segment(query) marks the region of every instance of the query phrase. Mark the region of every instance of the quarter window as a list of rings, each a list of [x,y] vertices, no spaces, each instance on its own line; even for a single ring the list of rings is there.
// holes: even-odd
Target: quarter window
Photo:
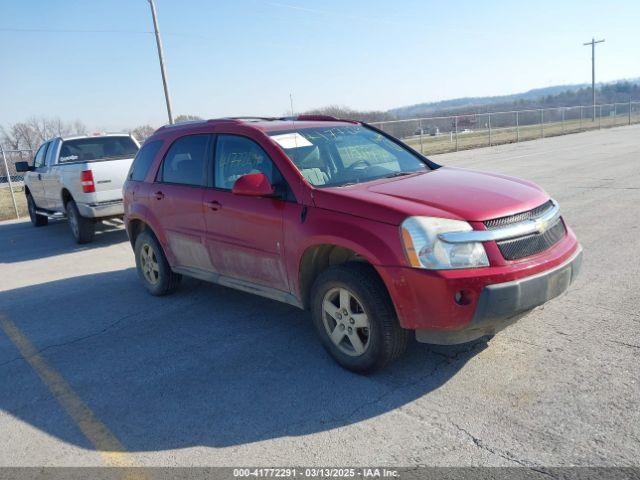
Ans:
[[[178,139],[174,142],[165,156],[158,177],[159,182],[168,183],[201,186],[205,185],[205,170],[206,158],[208,149],[209,135],[190,135]]]
[[[215,187],[225,189],[231,189],[238,178],[244,175],[252,173],[262,173],[267,176],[271,184],[275,185],[280,182],[280,174],[274,166],[272,161],[258,144],[247,138],[234,135],[218,135],[215,158]]]
[[[135,181],[143,181],[147,174],[151,165],[163,142],[159,140],[157,141],[151,142],[143,146],[138,152],[132,164],[128,178]]]

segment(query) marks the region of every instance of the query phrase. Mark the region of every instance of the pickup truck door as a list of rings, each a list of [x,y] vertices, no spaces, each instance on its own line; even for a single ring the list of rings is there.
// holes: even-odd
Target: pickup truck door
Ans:
[[[286,292],[290,292],[283,253],[284,245],[283,220],[286,209],[296,205],[279,198],[253,197],[232,194],[231,189],[237,178],[245,174],[259,172],[265,174],[273,184],[284,181],[267,153],[254,141],[242,136],[219,134],[216,139],[213,180],[214,188],[207,189],[203,197],[206,227],[205,244],[215,270],[222,275]]]
[[[41,178],[43,189],[43,193],[47,209],[57,211],[64,211],[61,194],[62,188],[59,169],[57,163],[58,153],[61,141],[57,139],[51,141],[45,157],[45,161],[46,167],[42,173]]]
[[[43,209],[47,209],[46,199],[45,199],[42,179],[42,175],[46,170],[46,163],[45,159],[50,141],[40,146],[36,153],[33,163],[34,170],[26,173],[25,178],[25,182],[35,203],[37,208]]]

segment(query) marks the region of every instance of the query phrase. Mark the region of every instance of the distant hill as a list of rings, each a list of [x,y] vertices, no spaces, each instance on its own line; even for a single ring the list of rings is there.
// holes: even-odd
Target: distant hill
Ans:
[[[368,122],[375,122],[411,118],[458,115],[516,110],[584,105],[590,105],[592,101],[591,84],[577,84],[575,85],[562,85],[533,89],[526,92],[508,95],[485,97],[467,97],[419,104],[395,108],[385,111],[358,111],[347,106],[331,105],[303,112],[307,114],[322,114]],[[630,101],[640,101],[640,77],[632,79],[597,84],[597,103],[624,103]]]
[[[518,109],[564,106],[587,105],[591,103],[591,84],[575,84],[573,85],[560,85],[534,89],[520,93],[508,95],[485,97],[467,97],[434,102],[423,103],[391,109],[387,112],[397,118],[412,118],[426,116],[472,113]],[[640,100],[640,78],[597,84],[597,94],[599,103],[625,102],[629,100]]]

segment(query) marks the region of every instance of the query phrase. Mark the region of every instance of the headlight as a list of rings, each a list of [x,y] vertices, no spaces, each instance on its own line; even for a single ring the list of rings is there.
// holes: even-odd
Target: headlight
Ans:
[[[414,267],[436,270],[443,269],[457,269],[490,266],[484,247],[481,242],[457,243],[448,243],[438,239],[438,234],[448,232],[463,232],[473,230],[470,224],[464,221],[430,217],[409,217],[401,224],[401,235],[406,255],[410,265]]]

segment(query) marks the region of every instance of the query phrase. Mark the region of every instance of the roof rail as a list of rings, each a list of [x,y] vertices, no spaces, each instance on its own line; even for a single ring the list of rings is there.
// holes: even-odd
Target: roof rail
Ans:
[[[242,116],[217,118],[205,120],[192,120],[171,124],[167,124],[160,127],[155,131],[161,131],[168,129],[198,124],[204,124],[224,121],[236,123],[240,123],[254,121],[337,121],[357,124],[361,122],[349,119],[342,119],[328,115],[310,115],[302,114],[302,115],[283,117]]]
[[[166,124],[160,127],[155,131],[158,131],[173,128],[178,128],[183,126],[187,126],[197,124],[201,124],[206,123],[206,120],[190,120],[186,121],[182,121],[177,123],[170,124]]]
[[[338,117],[327,115],[301,114],[302,115],[283,117],[279,118],[279,120],[296,121],[336,121],[352,123],[356,124],[361,122],[355,120],[338,118]]]
[[[275,117],[271,117],[251,116],[235,116],[233,117],[227,117],[224,119],[239,120],[261,120],[270,121],[279,120],[279,118]]]
[[[296,116],[296,119],[300,121],[336,121],[341,120],[336,117],[328,115],[303,114],[301,115]]]

